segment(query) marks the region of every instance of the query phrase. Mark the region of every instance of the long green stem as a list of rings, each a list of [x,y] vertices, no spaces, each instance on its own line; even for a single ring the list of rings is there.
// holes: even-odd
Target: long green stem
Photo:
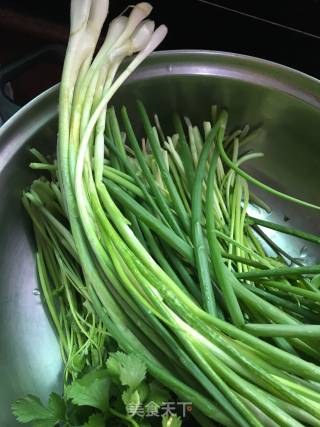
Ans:
[[[246,330],[256,336],[271,337],[286,337],[315,338],[320,338],[320,325],[289,325],[257,324],[246,324]]]
[[[246,272],[240,273],[236,273],[236,278],[244,280],[249,280],[258,278],[281,277],[292,277],[304,275],[312,275],[320,273],[320,265],[313,265],[315,266],[293,267],[282,267],[271,269],[257,270],[253,270]]]
[[[269,221],[256,218],[249,216],[246,219],[246,223],[251,224],[256,224],[285,234],[300,238],[304,240],[319,244],[320,244],[320,237],[316,235],[306,232],[300,230],[292,227],[289,227]]]
[[[202,189],[205,173],[205,169],[210,150],[211,150],[216,136],[220,128],[226,126],[227,114],[223,113],[208,135],[199,159],[195,175],[191,198],[192,202],[192,236],[194,248],[194,256],[200,282],[204,309],[214,315],[217,315],[215,297],[213,290],[209,267],[208,256],[201,223],[202,223]]]
[[[190,227],[190,222],[189,217],[186,211],[180,196],[175,185],[166,165],[162,154],[160,145],[158,140],[155,136],[155,130],[152,126],[149,119],[145,109],[142,103],[139,100],[137,104],[139,113],[142,119],[143,124],[145,128],[149,143],[160,170],[162,178],[164,181],[169,192],[171,199],[175,206],[178,216],[182,223],[185,231],[189,235]]]
[[[181,237],[183,234],[177,220],[174,216],[169,207],[161,191],[156,184],[148,166],[145,159],[135,135],[126,110],[123,106],[121,113],[128,136],[129,141],[135,153],[137,159],[143,172],[146,179],[154,195],[156,201],[159,207],[165,216],[168,222],[174,231]]]
[[[212,209],[214,209],[215,204],[213,191],[216,173],[216,169],[218,154],[216,149],[212,156],[207,183],[206,208],[206,218],[207,234],[210,251],[210,255],[216,279],[222,290],[229,313],[230,317],[237,326],[241,327],[244,323],[244,318],[233,288],[228,276],[229,272],[223,261],[218,240],[215,231],[215,226],[214,215],[212,215]],[[218,133],[218,139],[223,139],[224,135],[224,129]]]
[[[288,195],[272,188],[246,173],[233,162],[229,158],[225,152],[223,146],[222,141],[218,145],[219,152],[221,157],[226,164],[238,174],[248,181],[262,189],[281,198],[300,205],[314,209],[320,210],[320,207],[311,203],[306,202],[296,198]]]

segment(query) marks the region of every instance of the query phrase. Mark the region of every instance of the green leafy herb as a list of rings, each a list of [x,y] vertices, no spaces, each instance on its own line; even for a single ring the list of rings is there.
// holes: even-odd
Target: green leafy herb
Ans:
[[[129,388],[122,393],[122,399],[125,405],[126,411],[128,415],[134,416],[137,412],[139,408],[141,403],[139,394],[137,390],[131,391]]]
[[[49,411],[53,414],[60,420],[64,420],[65,419],[66,409],[65,401],[61,398],[61,396],[53,392],[50,395],[48,403],[48,407]]]
[[[74,373],[76,374],[80,374],[83,370],[85,366],[86,359],[84,358],[82,354],[78,354],[74,356],[72,360],[72,365],[71,367]]]
[[[105,427],[105,420],[102,414],[94,414],[90,416],[88,420],[84,425],[83,427]]]
[[[71,400],[73,404],[81,406],[85,405],[94,407],[104,412],[106,411],[109,405],[109,392],[111,380],[106,369],[101,369],[90,372],[82,377],[82,378],[74,381],[68,386],[66,392],[67,398]]]
[[[130,9],[130,18],[122,16],[112,21],[99,51],[94,54],[108,10],[109,0],[72,0],[70,37],[60,90],[57,161],[52,164],[35,150],[38,162],[31,167],[45,170],[50,177],[37,179],[23,196],[23,203],[33,222],[37,249],[37,265],[41,290],[59,339],[65,369],[66,411],[62,400],[52,395],[46,408],[36,397],[30,396],[14,404],[13,411],[20,422],[31,422],[34,427],[52,427],[56,424],[91,427],[111,420],[113,426],[137,426],[145,420],[159,426],[160,416],[154,421],[147,413],[156,412],[163,402],[169,402],[168,389],[175,398],[192,403],[192,415],[203,425],[262,427],[267,420],[278,426],[320,425],[319,389],[320,385],[319,314],[319,265],[293,268],[287,263],[302,264],[273,242],[259,227],[265,227],[320,244],[318,236],[257,219],[248,221],[250,202],[258,203],[264,210],[269,208],[251,194],[249,183],[304,207],[319,208],[272,189],[244,172],[242,164],[263,154],[243,151],[243,146],[250,138],[247,127],[228,135],[226,112],[213,111],[213,122],[204,121],[202,131],[187,119],[188,135],[184,133],[182,122],[176,117],[176,129],[179,135],[165,136],[171,130],[162,128],[158,119],[155,127],[141,102],[138,106],[142,126],[135,124],[145,135],[140,144],[125,107],[122,111],[122,124],[113,110],[107,113],[111,99],[119,87],[166,35],[166,27],[160,26],[154,32],[154,23],[147,18],[153,8],[145,1]],[[183,421],[174,415],[162,418],[162,427],[180,427]],[[128,67],[120,67],[122,60],[133,52],[137,53]]]
[[[127,386],[131,389],[136,389],[139,385],[145,378],[147,369],[145,364],[140,358],[133,354],[126,354],[122,352],[117,352],[110,355],[107,362],[107,368],[110,373],[114,376],[118,376],[122,385]]]
[[[40,399],[32,395],[27,395],[25,398],[17,400],[12,406],[12,410],[18,421],[22,423],[31,423],[35,427],[53,427],[60,421],[65,420],[65,405],[63,399],[55,393],[51,393],[48,404],[48,407],[45,407],[40,400]]]

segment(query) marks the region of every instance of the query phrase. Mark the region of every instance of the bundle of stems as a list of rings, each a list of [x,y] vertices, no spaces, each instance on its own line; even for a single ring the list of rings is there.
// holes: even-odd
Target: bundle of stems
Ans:
[[[121,123],[113,108],[107,108],[110,100],[124,81],[164,38],[167,29],[162,25],[154,31],[154,23],[146,19],[152,9],[148,3],[140,3],[132,9],[128,18],[121,16],[111,22],[105,41],[95,57],[94,51],[108,8],[108,2],[101,0],[73,1],[71,12],[71,31],[60,90],[57,161],[53,164],[34,150],[37,160],[31,167],[50,171],[51,177],[37,180],[22,199],[33,221],[38,248],[37,261],[41,287],[59,337],[66,368],[66,380],[77,375],[77,366],[82,363],[102,365],[111,338],[122,350],[138,355],[145,363],[150,374],[184,401],[192,401],[201,424],[208,427],[212,420],[226,426],[283,426],[320,425],[319,315],[320,294],[316,284],[320,266],[304,266],[273,243],[263,230],[267,228],[315,242],[319,237],[248,216],[250,202],[269,209],[249,188],[249,182],[285,199],[314,209],[318,207],[268,187],[243,171],[240,165],[262,154],[243,151],[252,136],[247,128],[227,134],[228,113],[213,107],[210,120],[204,122],[202,131],[187,118],[184,124],[178,115],[173,116],[174,134],[167,137],[157,115],[152,123],[141,101],[136,105],[144,130],[143,140],[136,135],[126,108],[121,109]],[[134,52],[138,53],[124,70],[118,71],[123,59]],[[73,328],[66,314],[70,310]],[[79,359],[85,349],[85,360]]]

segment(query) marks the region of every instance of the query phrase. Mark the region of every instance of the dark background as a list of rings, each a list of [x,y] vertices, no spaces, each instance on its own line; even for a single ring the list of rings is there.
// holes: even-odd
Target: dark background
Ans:
[[[161,49],[206,49],[236,52],[260,57],[287,65],[319,78],[320,74],[320,27],[319,23],[320,13],[320,0],[235,0],[149,0],[154,6],[153,17],[158,24],[165,23],[169,28],[168,36],[161,46]],[[69,1],[65,0],[44,1],[34,0],[0,0],[0,64],[11,62],[21,58],[37,49],[53,43],[66,44],[68,35]],[[15,77],[11,87],[16,102],[22,104],[60,79],[61,62],[50,58],[42,63],[38,63],[26,69]],[[131,2],[128,0],[110,0],[110,18],[117,16]]]

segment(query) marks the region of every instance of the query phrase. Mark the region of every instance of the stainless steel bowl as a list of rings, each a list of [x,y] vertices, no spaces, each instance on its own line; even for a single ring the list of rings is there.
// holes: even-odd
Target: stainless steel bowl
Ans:
[[[171,113],[177,111],[188,116],[199,125],[210,113],[210,106],[215,104],[228,109],[230,115],[229,130],[248,123],[254,128],[262,126],[264,131],[252,144],[257,150],[265,152],[265,157],[252,163],[250,167],[251,172],[276,188],[314,203],[320,203],[319,183],[320,179],[320,84],[317,80],[286,67],[258,59],[229,53],[197,51],[158,52],[149,58],[120,90],[113,100],[115,106],[127,105],[134,118],[134,105],[137,98],[142,99],[150,112],[157,112],[169,133],[171,125]],[[11,402],[25,393],[33,393],[46,399],[50,390],[59,390],[62,368],[57,341],[39,294],[34,259],[34,247],[30,223],[20,203],[21,193],[31,182],[35,175],[27,168],[31,158],[28,149],[35,146],[43,152],[54,152],[57,134],[57,106],[58,86],[42,94],[23,108],[0,129],[0,221],[1,225],[0,238],[1,255],[0,262],[0,427],[12,427],[17,425],[10,411]],[[284,214],[290,218],[290,223],[316,233],[320,233],[319,213],[264,195],[274,208],[272,217],[282,222]],[[288,247],[293,256],[305,255],[305,249],[293,239],[284,240],[281,236],[276,238]],[[307,254],[308,260],[313,261],[317,256],[317,248],[308,245]]]

